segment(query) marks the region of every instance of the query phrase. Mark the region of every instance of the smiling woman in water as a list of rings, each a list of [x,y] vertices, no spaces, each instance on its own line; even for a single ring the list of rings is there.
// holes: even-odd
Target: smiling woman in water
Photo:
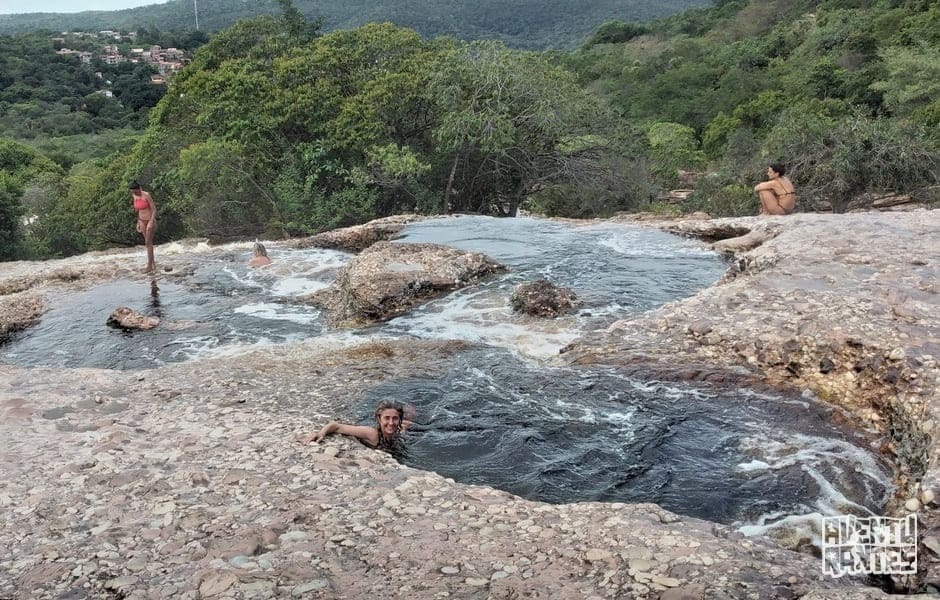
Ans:
[[[319,430],[302,438],[302,443],[307,444],[314,442],[319,443],[327,436],[333,433],[337,433],[356,438],[371,448],[394,452],[401,451],[401,433],[408,428],[415,418],[415,409],[411,404],[406,405],[393,401],[382,401],[376,408],[374,414],[375,424],[371,426],[359,426],[332,421]]]

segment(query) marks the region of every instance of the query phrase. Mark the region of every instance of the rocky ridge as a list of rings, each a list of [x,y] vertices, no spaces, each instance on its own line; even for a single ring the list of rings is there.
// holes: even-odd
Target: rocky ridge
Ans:
[[[358,598],[380,594],[404,598],[759,598],[854,599],[887,597],[879,590],[821,576],[819,559],[785,550],[767,540],[745,539],[727,528],[670,513],[656,506],[589,503],[559,506],[545,505],[400,466],[385,455],[337,438],[318,446],[300,446],[295,439],[332,416],[350,418],[368,390],[386,379],[430,373],[461,343],[381,342],[346,349],[310,343],[140,372],[28,369],[0,365],[0,474],[0,598]],[[730,378],[812,390],[897,436],[892,450],[906,471],[904,503],[919,510],[929,530],[934,522],[937,453],[933,435],[937,396],[937,218],[934,212],[883,215],[800,215],[782,218],[657,222],[655,226],[714,239],[757,231],[764,239],[750,250],[739,249],[727,279],[700,294],[592,334],[561,357],[568,362],[607,362],[666,377]],[[18,273],[16,265],[0,274],[0,286]]]
[[[681,378],[709,378],[738,377],[777,387],[812,391],[822,399],[849,409],[862,426],[872,426],[889,436],[883,450],[893,457],[900,473],[901,494],[890,508],[893,513],[918,512],[927,544],[940,549],[940,445],[937,428],[940,421],[940,277],[940,212],[920,210],[894,214],[860,213],[845,215],[798,214],[790,217],[671,221],[655,224],[665,230],[706,239],[732,256],[732,266],[722,281],[690,298],[612,325],[608,330],[584,337],[566,350],[569,362],[615,364]],[[925,547],[920,555],[928,568],[924,580],[940,586],[937,556]],[[662,368],[674,364],[684,365],[678,369]]]

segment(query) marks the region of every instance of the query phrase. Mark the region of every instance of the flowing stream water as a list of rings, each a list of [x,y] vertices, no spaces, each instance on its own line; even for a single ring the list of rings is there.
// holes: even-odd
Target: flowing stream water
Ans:
[[[876,440],[834,424],[832,409],[810,398],[634,379],[607,367],[558,368],[543,361],[571,341],[620,319],[687,296],[715,282],[727,268],[723,259],[700,244],[654,230],[602,224],[581,226],[531,219],[498,219],[468,216],[417,222],[405,228],[400,241],[432,242],[485,253],[510,267],[509,272],[433,301],[396,319],[356,332],[331,332],[318,309],[296,301],[297,297],[328,286],[351,255],[338,251],[268,247],[273,264],[260,270],[246,268],[250,245],[160,247],[159,252],[186,252],[192,261],[192,274],[146,281],[117,281],[52,298],[40,324],[16,335],[0,348],[0,362],[22,365],[135,369],[312,338],[346,338],[350,343],[375,338],[461,339],[472,343],[468,350],[457,355],[438,378],[386,381],[363,398],[360,410],[365,423],[377,399],[391,396],[417,405],[418,423],[408,434],[407,464],[435,471],[459,481],[490,485],[526,497],[551,502],[601,501],[654,502],[676,512],[734,525],[751,534],[782,525],[807,524],[821,514],[880,514],[893,491],[890,467],[873,449]],[[515,284],[541,278],[574,290],[582,302],[573,313],[552,321],[514,315],[507,301]],[[162,325],[151,331],[126,333],[103,326],[107,316],[119,304],[162,317]]]

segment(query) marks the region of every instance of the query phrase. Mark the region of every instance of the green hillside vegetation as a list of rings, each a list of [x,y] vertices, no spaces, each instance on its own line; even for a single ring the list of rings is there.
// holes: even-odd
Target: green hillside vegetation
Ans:
[[[323,34],[287,0],[279,0],[283,15],[247,19],[212,37],[149,114],[149,126],[132,148],[133,129],[107,129],[114,153],[71,164],[60,157],[76,145],[68,138],[35,138],[32,143],[57,162],[18,142],[2,141],[0,153],[19,158],[0,161],[1,256],[45,257],[138,242],[126,181],[139,178],[161,207],[158,242],[196,234],[217,239],[307,234],[401,212],[471,211],[508,216],[523,208],[556,216],[603,216],[621,210],[707,211],[714,215],[756,214],[758,205],[752,189],[772,160],[789,164],[803,209],[846,210],[868,193],[909,193],[921,201],[936,202],[940,176],[939,7],[924,0],[720,1],[713,8],[689,11],[649,23],[611,21],[599,26],[578,51],[541,53],[512,50],[495,41],[465,43],[450,38],[424,39],[415,31],[386,23]],[[680,185],[683,171],[701,172],[689,202],[657,205],[657,193]]]
[[[498,39],[512,47],[529,49],[572,48],[580,43],[602,22],[613,19],[646,21],[688,8],[709,5],[708,0],[518,0],[511,2],[503,0],[382,0],[297,0],[294,4],[309,20],[321,19],[324,30],[351,29],[370,22],[390,22],[413,29],[426,37],[447,36],[465,40]],[[168,30],[193,29],[195,22],[194,3],[190,0],[172,0],[166,3],[113,12],[93,11],[71,14],[38,13],[19,15],[0,15],[0,33],[17,33],[42,29],[54,31],[76,30],[87,31],[112,30],[135,31],[141,28]],[[257,16],[281,14],[277,1],[271,0],[198,0],[200,29],[212,32],[229,27],[237,21]]]
[[[0,36],[0,130],[7,136],[22,139],[44,138],[95,133],[122,127],[143,127],[146,123],[146,108],[154,106],[163,94],[163,88],[151,85],[150,74],[154,71],[148,66],[128,63],[108,65],[96,60],[92,65],[83,65],[76,55],[58,55],[49,34],[29,34],[16,36]],[[112,92],[113,98],[102,94],[106,89]]]
[[[101,58],[105,45],[114,44],[127,56],[131,47],[130,39],[119,42],[109,38],[93,38],[68,35],[61,41],[54,41],[52,35],[44,32],[0,37],[0,134],[38,147],[64,167],[107,154],[120,147],[127,147],[128,132],[141,131],[147,126],[147,115],[165,93],[165,86],[152,84],[151,76],[157,70],[150,64],[126,62],[108,65]],[[155,43],[187,42],[194,48],[207,40],[205,34],[194,32],[179,35],[142,31],[135,43],[146,46]],[[76,54],[57,54],[58,49],[89,52],[94,55],[89,64],[83,64]]]
[[[47,255],[50,248],[34,248],[30,246],[39,239],[59,237],[48,230],[56,225],[57,217],[53,216],[24,233],[22,223],[23,217],[40,213],[54,215],[57,211],[58,194],[55,189],[64,174],[61,167],[28,146],[9,140],[0,139],[0,260],[7,260],[24,255]],[[62,249],[67,253],[73,248]]]
[[[509,50],[499,42],[462,43],[446,38],[425,42],[415,31],[379,23],[322,35],[285,1],[285,17],[248,19],[221,33],[199,50],[192,65],[173,78],[169,92],[151,113],[149,129],[132,152],[74,166],[64,179],[55,211],[36,214],[35,224],[62,218],[75,225],[70,231],[46,231],[44,239],[50,252],[138,242],[126,188],[128,179],[137,178],[151,190],[160,207],[159,240],[195,234],[221,239],[254,235],[283,236],[310,233],[399,212],[473,211],[513,215],[523,200],[535,194],[590,197],[597,206],[585,205],[585,212],[596,212],[603,205],[620,208],[630,198],[642,195],[643,175],[635,165],[629,135],[599,99],[576,84],[572,75],[536,54]]]
[[[940,6],[928,0],[824,0],[819,2],[780,0],[720,0],[713,9],[684,12],[647,26],[620,23],[606,24],[581,50],[560,59],[578,74],[580,82],[607,98],[627,121],[646,130],[651,144],[651,173],[660,187],[676,187],[679,170],[700,171],[709,168],[714,172],[699,183],[691,201],[712,214],[738,214],[755,208],[751,189],[771,159],[788,164],[806,207],[843,209],[862,192],[913,192],[928,200],[935,199],[938,180],[937,152],[940,147]]]

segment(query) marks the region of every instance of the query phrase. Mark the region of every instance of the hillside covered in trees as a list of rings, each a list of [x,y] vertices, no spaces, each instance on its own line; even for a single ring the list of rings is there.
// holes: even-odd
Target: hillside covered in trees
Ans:
[[[580,82],[602,95],[627,122],[646,130],[650,144],[651,176],[660,187],[678,186],[677,170],[712,172],[697,184],[692,200],[714,215],[743,213],[754,208],[751,186],[760,179],[769,160],[781,160],[789,165],[804,200],[803,207],[845,209],[852,200],[864,192],[915,191],[921,200],[936,200],[938,177],[937,152],[940,147],[940,5],[930,0],[719,0],[712,9],[687,11],[647,26],[628,23],[606,23],[581,50],[559,59],[578,74]]]
[[[301,235],[404,211],[512,214],[520,207],[555,215],[596,216],[623,210],[705,210],[714,215],[755,214],[758,207],[751,190],[771,160],[788,163],[804,209],[845,210],[867,193],[909,193],[924,202],[936,202],[940,151],[940,38],[940,8],[925,0],[720,0],[714,7],[689,11],[649,23],[611,21],[599,26],[578,51],[541,53],[512,50],[497,42],[463,42],[449,38],[425,39],[411,29],[383,23],[325,34],[286,0],[280,0],[281,16],[248,19],[214,36],[171,82],[168,92],[150,113],[148,128],[133,147],[121,147],[113,155],[70,165],[52,161],[14,140],[0,141],[0,227],[4,232],[3,257],[46,257],[139,242],[125,186],[134,177],[152,191],[160,206],[159,240],[195,235],[216,238]],[[679,184],[680,171],[700,172],[690,201],[680,206],[656,204],[657,192]]]
[[[708,6],[709,0],[512,0],[446,0],[296,0],[293,5],[310,20],[322,19],[323,30],[351,29],[370,22],[389,22],[415,30],[426,37],[447,36],[465,40],[499,39],[511,47],[532,49],[574,48],[602,22],[613,19],[647,21],[693,7]],[[36,13],[15,15],[0,15],[0,33],[16,33],[44,29],[54,31],[76,30],[93,31],[108,29],[135,31],[139,29],[181,30],[194,28],[197,8],[200,29],[212,32],[227,28],[239,20],[264,15],[275,15],[280,13],[277,0],[171,0],[165,3],[118,11],[91,11],[73,14]]]

